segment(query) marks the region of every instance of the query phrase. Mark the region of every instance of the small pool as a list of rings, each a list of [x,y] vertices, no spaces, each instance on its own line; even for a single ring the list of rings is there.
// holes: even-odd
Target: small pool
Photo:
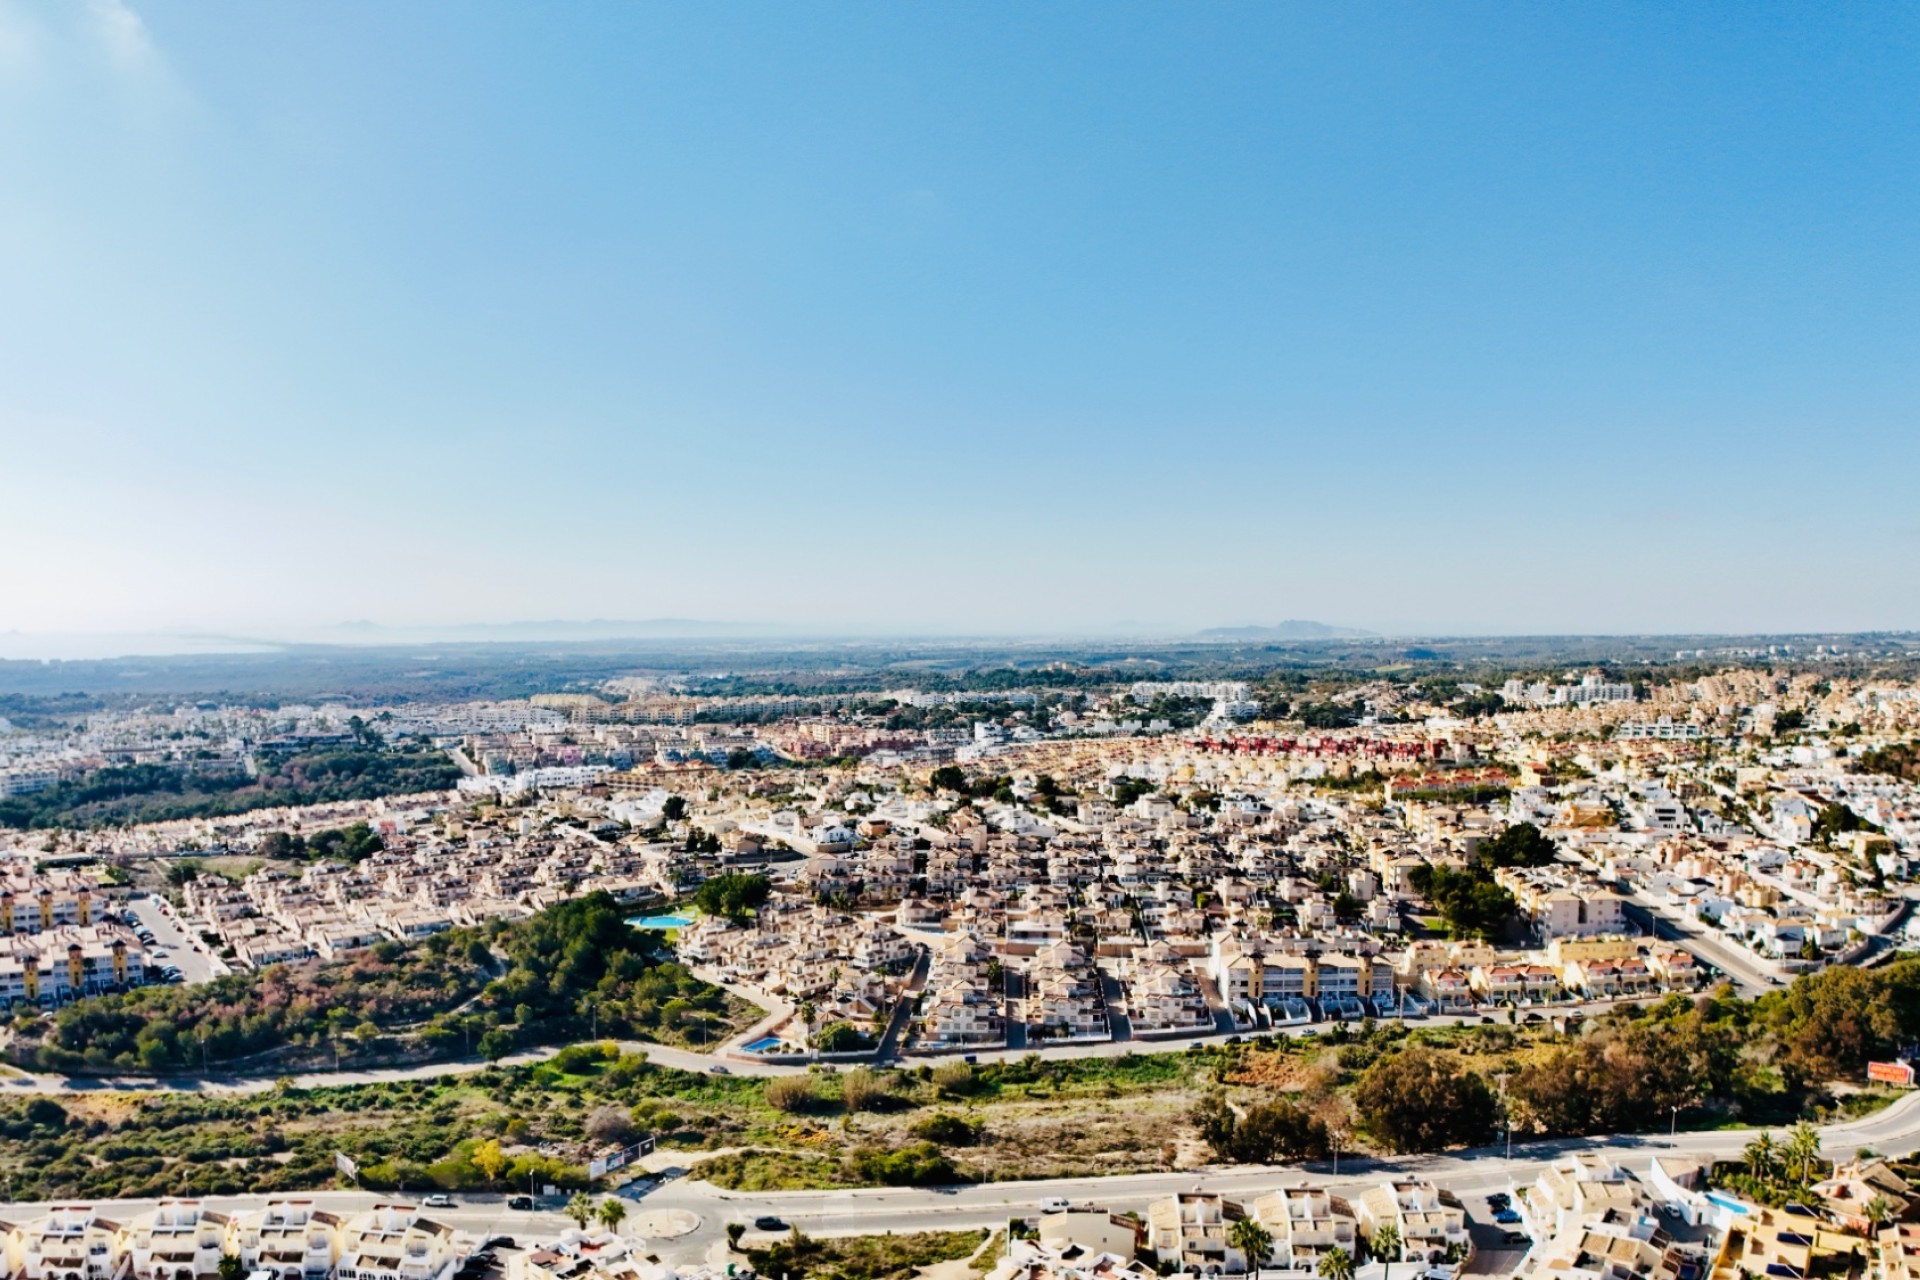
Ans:
[[[748,1053],[761,1054],[769,1053],[780,1049],[783,1043],[779,1037],[771,1036],[765,1036],[743,1046],[743,1050]]]
[[[693,917],[675,914],[628,918],[626,923],[638,929],[660,931],[683,929],[693,923]]]

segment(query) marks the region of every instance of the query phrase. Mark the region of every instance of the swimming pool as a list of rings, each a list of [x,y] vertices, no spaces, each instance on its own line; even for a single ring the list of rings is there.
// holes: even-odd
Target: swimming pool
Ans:
[[[675,914],[628,918],[626,923],[638,929],[660,931],[683,929],[693,923],[693,917]]]
[[[763,1054],[778,1050],[784,1043],[776,1036],[765,1036],[743,1046],[743,1051],[756,1054]]]

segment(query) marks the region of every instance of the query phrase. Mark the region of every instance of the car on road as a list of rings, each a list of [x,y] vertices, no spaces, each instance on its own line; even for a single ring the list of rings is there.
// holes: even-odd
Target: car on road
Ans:
[[[1068,1211],[1071,1207],[1070,1201],[1063,1197],[1049,1197],[1038,1200],[1038,1208],[1044,1213],[1059,1213]]]
[[[786,1230],[789,1224],[775,1215],[762,1215],[755,1218],[752,1224],[755,1230],[772,1232]]]
[[[422,1206],[430,1208],[454,1208],[454,1202],[450,1196],[442,1193],[427,1195],[422,1201]]]
[[[510,1198],[507,1203],[508,1210],[531,1211],[535,1208],[532,1196],[518,1195]]]
[[[730,1070],[725,1066],[718,1064],[713,1064],[709,1069],[710,1073],[716,1075],[727,1075],[731,1074]]]

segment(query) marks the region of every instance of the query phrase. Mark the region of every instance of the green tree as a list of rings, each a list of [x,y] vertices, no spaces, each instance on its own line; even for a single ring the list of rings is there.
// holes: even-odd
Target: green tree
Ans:
[[[1494,867],[1541,867],[1550,865],[1556,860],[1557,846],[1532,823],[1522,822],[1508,827],[1493,839],[1482,844],[1476,852],[1476,859]]]
[[[223,1253],[219,1261],[217,1269],[218,1280],[241,1280],[247,1273],[247,1269],[241,1257],[232,1253]]]
[[[1354,1096],[1364,1124],[1375,1137],[1396,1152],[1427,1152],[1458,1145],[1473,1145],[1486,1142],[1494,1131],[1499,1104],[1483,1077],[1467,1069],[1455,1055],[1415,1046],[1383,1058],[1367,1070]]]
[[[1778,1168],[1780,1157],[1779,1147],[1770,1132],[1762,1132],[1747,1144],[1743,1152],[1749,1176],[1764,1181],[1770,1179]]]
[[[1355,1267],[1352,1255],[1342,1249],[1334,1247],[1320,1255],[1316,1268],[1317,1275],[1323,1280],[1354,1280]]]
[[[1257,1271],[1266,1263],[1273,1245],[1273,1237],[1257,1218],[1247,1215],[1234,1222],[1228,1232],[1228,1243],[1243,1254],[1247,1261],[1248,1270]]]
[[[745,919],[767,901],[771,891],[771,883],[767,876],[739,873],[725,873],[706,880],[695,893],[694,902],[706,913],[733,919]]]
[[[1382,1262],[1382,1280],[1390,1280],[1390,1271],[1392,1262],[1399,1257],[1402,1241],[1398,1228],[1394,1223],[1388,1222],[1382,1224],[1374,1233],[1369,1243],[1372,1254]]]
[[[600,1203],[595,1212],[596,1219],[610,1232],[616,1232],[627,1215],[627,1210],[622,1201],[615,1197],[605,1197]]]
[[[1790,1171],[1795,1175],[1799,1184],[1804,1186],[1812,1183],[1821,1154],[1821,1141],[1818,1131],[1810,1122],[1800,1121],[1790,1131],[1785,1147],[1786,1162]]]
[[[587,1224],[595,1215],[596,1209],[592,1200],[584,1193],[575,1193],[568,1201],[564,1209],[565,1215],[574,1220],[583,1231]]]

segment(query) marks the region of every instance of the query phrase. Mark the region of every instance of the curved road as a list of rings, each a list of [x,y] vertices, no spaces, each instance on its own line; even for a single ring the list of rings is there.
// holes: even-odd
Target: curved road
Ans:
[[[986,1184],[946,1189],[886,1189],[751,1193],[723,1191],[695,1178],[668,1182],[644,1195],[649,1206],[687,1208],[702,1216],[701,1229],[670,1245],[675,1257],[686,1258],[720,1238],[726,1223],[769,1213],[816,1235],[882,1231],[950,1230],[1000,1225],[1011,1212],[1033,1213],[1042,1198],[1063,1197],[1118,1212],[1141,1211],[1155,1198],[1197,1187],[1238,1195],[1258,1194],[1279,1186],[1312,1182],[1352,1196],[1394,1174],[1417,1173],[1461,1194],[1472,1212],[1477,1194],[1532,1181],[1553,1159],[1575,1151],[1605,1152],[1635,1173],[1644,1174],[1655,1155],[1678,1154],[1725,1158],[1737,1155],[1761,1129],[1685,1132],[1670,1140],[1666,1135],[1629,1135],[1516,1143],[1510,1160],[1503,1145],[1442,1155],[1342,1161],[1337,1176],[1330,1162],[1266,1167],[1228,1167],[1184,1172]],[[1863,1149],[1903,1152],[1920,1145],[1920,1092],[1907,1095],[1876,1115],[1822,1127],[1823,1154],[1844,1159]]]
[[[1759,1130],[1713,1130],[1668,1137],[1631,1135],[1516,1144],[1509,1159],[1503,1147],[1391,1160],[1344,1160],[1337,1175],[1328,1162],[1266,1167],[1227,1167],[1182,1172],[989,1184],[949,1188],[736,1193],[690,1178],[629,1185],[618,1193],[636,1203],[629,1213],[630,1222],[665,1209],[687,1209],[699,1218],[699,1227],[685,1236],[650,1241],[653,1251],[673,1263],[703,1258],[723,1242],[725,1225],[770,1213],[815,1235],[961,1229],[1000,1226],[1010,1214],[1034,1212],[1040,1199],[1059,1196],[1116,1211],[1142,1210],[1155,1198],[1196,1187],[1242,1196],[1309,1181],[1351,1195],[1396,1174],[1420,1174],[1461,1195],[1473,1212],[1482,1193],[1532,1181],[1550,1161],[1573,1150],[1605,1153],[1642,1174],[1654,1156],[1669,1153],[1721,1157],[1736,1155]],[[1844,1159],[1862,1148],[1900,1152],[1920,1145],[1920,1093],[1913,1093],[1873,1116],[1821,1128],[1824,1154]],[[430,1217],[476,1235],[551,1236],[571,1225],[560,1213],[508,1211],[504,1194],[462,1195],[454,1209],[429,1211]],[[392,1193],[318,1191],[299,1194],[332,1209],[349,1212],[397,1199]],[[155,1200],[92,1201],[107,1216],[118,1217],[151,1209]],[[259,1206],[266,1197],[208,1197],[206,1207],[230,1212]],[[8,1204],[6,1216],[18,1220],[46,1210],[46,1201]]]

